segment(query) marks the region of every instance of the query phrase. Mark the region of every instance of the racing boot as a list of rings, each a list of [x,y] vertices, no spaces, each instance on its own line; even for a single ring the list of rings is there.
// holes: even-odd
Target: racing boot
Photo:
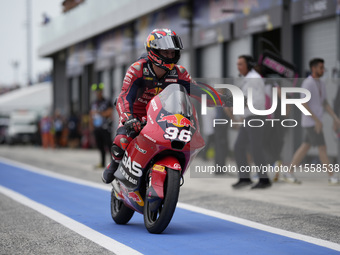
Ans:
[[[111,148],[111,163],[109,163],[103,172],[102,177],[102,181],[107,184],[111,183],[114,179],[114,174],[118,168],[120,162],[123,156],[125,151],[121,148],[115,144],[113,144]]]
[[[114,179],[114,174],[116,171],[120,163],[113,160],[109,163],[103,172],[102,177],[102,181],[107,184],[111,183]]]

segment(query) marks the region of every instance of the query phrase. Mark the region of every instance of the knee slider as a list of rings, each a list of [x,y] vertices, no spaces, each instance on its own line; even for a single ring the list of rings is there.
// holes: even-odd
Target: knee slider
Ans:
[[[115,144],[111,147],[111,151],[112,159],[115,160],[120,160],[123,156],[125,151],[121,148]]]

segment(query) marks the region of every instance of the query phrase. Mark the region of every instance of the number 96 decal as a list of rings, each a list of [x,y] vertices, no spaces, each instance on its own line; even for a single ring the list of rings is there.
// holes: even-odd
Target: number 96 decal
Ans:
[[[186,142],[190,142],[192,134],[193,133],[189,130],[182,129],[181,132],[180,132],[178,128],[174,127],[169,127],[167,128],[166,128],[164,136],[165,139],[173,140],[177,138],[181,141]]]

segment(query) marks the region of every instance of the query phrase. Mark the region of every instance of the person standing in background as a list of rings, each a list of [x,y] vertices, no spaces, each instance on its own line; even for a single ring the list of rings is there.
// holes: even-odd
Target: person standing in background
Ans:
[[[249,165],[247,157],[247,151],[248,149],[256,166],[258,167],[266,165],[266,162],[263,147],[264,128],[260,127],[252,127],[247,124],[250,120],[264,118],[261,116],[256,116],[251,113],[248,107],[245,107],[245,125],[241,125],[235,145],[234,149],[235,157],[239,173],[239,181],[231,186],[235,189],[239,189],[251,185],[253,183],[250,177],[250,171],[242,171],[245,167]],[[259,73],[255,71],[254,67],[255,65],[254,59],[248,55],[242,55],[238,57],[237,66],[238,70],[243,78],[241,88],[244,95],[248,95],[248,90],[252,88],[253,105],[256,110],[265,110],[265,85],[263,80]],[[262,172],[261,168],[258,172],[259,177],[259,181],[256,185],[252,186],[252,189],[262,189],[270,187],[271,183],[266,172]]]
[[[49,147],[54,148],[54,142],[53,121],[48,111],[45,111],[40,121],[40,129],[42,145],[45,149]]]
[[[340,120],[329,105],[326,99],[326,84],[320,79],[324,73],[324,60],[320,58],[314,58],[309,63],[311,74],[306,78],[302,84],[302,88],[309,90],[311,94],[311,99],[302,105],[312,114],[310,116],[302,114],[301,126],[304,128],[304,138],[303,142],[295,153],[292,160],[291,165],[294,166],[299,165],[311,147],[316,145],[318,148],[319,156],[322,166],[326,166],[328,168],[329,180],[329,185],[336,185],[340,184],[339,178],[335,176],[335,175],[332,171],[329,159],[327,154],[327,150],[323,132],[322,118],[325,109],[333,119],[334,123],[333,128],[340,128]],[[292,172],[284,174],[284,178],[287,182],[294,183],[301,183],[293,174],[293,168],[290,168]]]
[[[80,146],[80,136],[81,138],[80,131],[80,122],[78,117],[77,114],[74,113],[74,111],[71,111],[71,113],[68,119],[67,125],[68,133],[68,146],[71,148],[76,148]]]
[[[54,133],[55,143],[56,147],[60,147],[59,148],[63,146],[62,137],[63,132],[64,128],[64,120],[59,110],[57,109],[55,112],[53,120]]]
[[[97,147],[100,152],[101,160],[99,164],[94,167],[96,168],[101,168],[105,167],[106,149],[110,152],[111,147],[112,143],[111,132],[112,127],[113,111],[113,105],[111,101],[104,98],[103,93],[104,83],[97,84],[93,84],[91,88],[96,94],[96,100],[92,104],[90,114],[90,129],[94,134],[95,140]]]

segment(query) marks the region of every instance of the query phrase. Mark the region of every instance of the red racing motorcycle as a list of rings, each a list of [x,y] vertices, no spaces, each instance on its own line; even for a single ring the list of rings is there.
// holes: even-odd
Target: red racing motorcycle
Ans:
[[[151,100],[147,106],[147,120],[141,132],[131,141],[115,174],[115,178],[112,183],[111,202],[111,214],[114,221],[118,224],[127,224],[136,211],[144,215],[144,222],[147,229],[150,233],[162,233],[170,222],[175,210],[184,174],[193,159],[204,146],[204,141],[200,133],[196,111],[184,87],[178,84],[171,84]]]

